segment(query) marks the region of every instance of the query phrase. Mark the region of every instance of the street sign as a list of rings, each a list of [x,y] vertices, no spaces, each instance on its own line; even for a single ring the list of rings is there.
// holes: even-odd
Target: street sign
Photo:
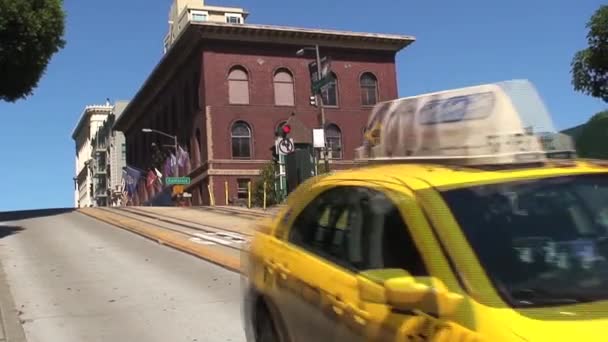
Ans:
[[[293,152],[295,149],[294,143],[292,138],[277,138],[275,141],[276,154],[281,155],[286,155]]]
[[[327,57],[323,57],[322,59],[321,57],[321,79],[326,77],[331,74],[330,73],[331,60]],[[317,65],[316,61],[312,61],[314,62],[309,63],[309,72],[311,77],[311,81],[314,82],[318,80],[319,78],[317,74]]]
[[[322,89],[333,81],[333,76],[329,75],[318,81],[313,81],[312,83],[311,90],[313,94],[317,94],[321,92]]]
[[[188,185],[192,182],[191,181],[190,177],[167,177],[166,180],[166,184],[169,185]]]
[[[327,57],[323,57],[321,60],[321,75],[318,75],[317,65],[316,61],[309,63],[309,70],[311,81],[311,89],[313,94],[318,94],[324,86],[328,85],[333,79],[331,75],[331,59]]]
[[[324,129],[313,129],[313,147],[316,148],[324,148],[326,144],[325,141],[325,134]]]

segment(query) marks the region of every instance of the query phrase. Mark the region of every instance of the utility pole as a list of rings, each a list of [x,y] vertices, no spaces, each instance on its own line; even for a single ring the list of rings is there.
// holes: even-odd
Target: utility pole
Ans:
[[[178,141],[177,136],[174,136],[174,140],[175,158],[176,158],[175,163],[175,167],[174,171],[175,173],[175,177],[179,177],[179,172],[178,153]]]
[[[318,91],[316,95],[317,97],[317,102],[319,106],[320,112],[320,125],[323,130],[324,134],[324,141],[323,156],[325,168],[325,172],[329,172],[328,148],[327,144],[327,140],[325,136],[325,132],[326,124],[324,106],[322,92]],[[316,57],[317,71],[317,81],[321,80],[322,75],[321,61],[319,47],[317,43],[315,46]]]

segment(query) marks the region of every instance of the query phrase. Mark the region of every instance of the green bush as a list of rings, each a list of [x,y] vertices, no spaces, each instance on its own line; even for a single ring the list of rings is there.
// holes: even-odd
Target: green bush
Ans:
[[[587,158],[608,159],[608,147],[606,143],[608,136],[608,111],[604,111],[596,114],[586,123],[581,133],[576,142],[577,153],[580,157]]]
[[[261,173],[254,181],[252,185],[252,205],[258,207],[263,207],[264,193],[264,182],[266,182],[266,207],[274,205],[278,203],[278,197],[275,191],[275,164],[272,162],[268,163],[262,168]]]

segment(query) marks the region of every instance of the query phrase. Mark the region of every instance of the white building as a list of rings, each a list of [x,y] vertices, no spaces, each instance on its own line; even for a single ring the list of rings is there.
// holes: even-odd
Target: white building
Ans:
[[[244,24],[248,14],[243,8],[231,7],[211,6],[205,5],[204,0],[174,0],[169,13],[169,28],[164,40],[164,52],[166,53],[176,40],[187,25],[189,21],[205,21],[235,24]]]
[[[75,142],[75,174],[74,181],[75,185],[74,196],[75,207],[86,207],[94,205],[93,182],[92,174],[89,167],[91,160],[92,150],[91,141],[100,127],[104,122],[114,107],[107,101],[105,105],[94,105],[86,106],[81,115],[77,124],[72,133],[72,138]]]
[[[115,121],[122,113],[128,104],[128,101],[117,101],[112,111],[105,124],[109,128],[108,163],[109,161],[108,193],[109,197],[108,204],[111,206],[120,206],[122,199],[122,173],[123,169],[126,165],[126,140],[123,132],[113,130],[112,128]]]

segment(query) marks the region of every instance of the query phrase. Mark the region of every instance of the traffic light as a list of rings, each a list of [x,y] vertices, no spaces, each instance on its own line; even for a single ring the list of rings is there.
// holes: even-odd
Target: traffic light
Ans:
[[[281,138],[285,139],[287,136],[291,131],[291,129],[290,125],[286,124],[285,124],[281,126],[280,130],[279,134],[280,133]]]
[[[315,106],[316,107],[317,105],[316,96],[312,95],[311,97],[310,95],[310,104],[311,106]]]

